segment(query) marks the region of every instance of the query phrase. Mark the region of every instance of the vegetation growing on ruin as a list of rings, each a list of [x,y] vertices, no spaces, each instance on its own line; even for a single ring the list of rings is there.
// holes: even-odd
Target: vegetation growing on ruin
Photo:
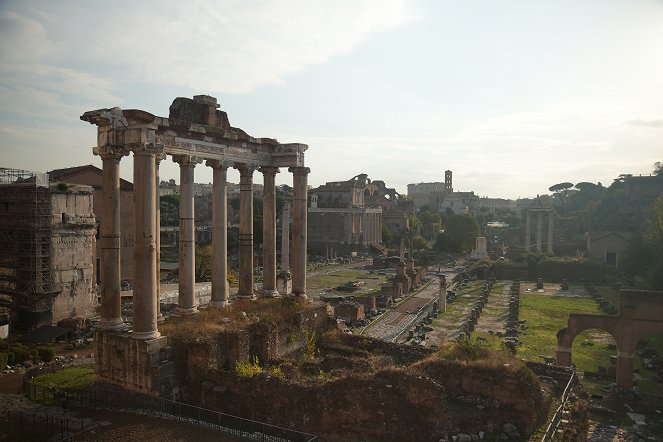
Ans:
[[[214,335],[226,331],[236,331],[250,324],[261,321],[268,323],[289,324],[295,324],[298,313],[303,310],[304,305],[296,299],[290,298],[282,299],[266,299],[256,302],[237,300],[231,306],[223,308],[216,308],[210,307],[203,309],[195,315],[180,317],[172,317],[158,327],[163,334],[176,339],[184,341],[213,339]]]
[[[72,368],[66,369],[53,373],[46,374],[41,376],[35,377],[33,381],[35,385],[46,387],[51,387],[62,389],[78,389],[87,387],[96,381],[97,376],[93,368],[89,367],[76,367]]]

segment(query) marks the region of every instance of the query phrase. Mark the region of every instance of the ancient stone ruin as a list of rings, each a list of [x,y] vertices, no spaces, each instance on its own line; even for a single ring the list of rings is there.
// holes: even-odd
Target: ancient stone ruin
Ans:
[[[242,130],[231,126],[226,113],[219,110],[216,98],[200,94],[192,99],[178,98],[174,100],[168,117],[159,117],[143,110],[101,109],[83,113],[81,119],[97,126],[98,138],[94,153],[102,158],[104,196],[100,229],[101,324],[96,337],[97,372],[101,378],[137,390],[165,394],[171,385],[172,364],[168,362],[169,351],[166,339],[158,330],[159,310],[159,280],[158,276],[159,238],[157,183],[159,179],[159,163],[169,156],[180,165],[180,261],[178,315],[197,314],[194,295],[194,263],[195,251],[193,199],[194,168],[200,163],[212,168],[214,192],[212,306],[227,306],[230,296],[227,281],[227,250],[226,173],[229,166],[240,171],[240,216],[239,297],[254,299],[253,262],[252,184],[254,171],[259,170],[264,175],[264,271],[263,296],[276,296],[276,230],[275,175],[281,167],[287,167],[293,175],[294,201],[293,210],[292,273],[292,292],[299,297],[306,297],[307,199],[307,178],[309,170],[304,164],[305,144],[282,144],[272,138],[253,138]],[[133,152],[134,180],[134,267],[133,324],[129,331],[121,316],[120,280],[119,163]]]

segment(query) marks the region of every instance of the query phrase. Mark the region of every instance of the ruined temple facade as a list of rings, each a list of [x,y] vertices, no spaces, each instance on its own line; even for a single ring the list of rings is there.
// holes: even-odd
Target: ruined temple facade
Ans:
[[[187,316],[198,312],[194,296],[195,240],[194,199],[194,170],[201,163],[213,169],[213,225],[212,306],[222,307],[229,304],[230,295],[227,279],[227,169],[232,166],[240,172],[239,289],[237,296],[250,299],[255,297],[253,274],[254,256],[253,229],[253,174],[258,170],[263,176],[263,296],[279,296],[276,287],[276,221],[275,176],[283,167],[293,174],[292,294],[306,298],[307,192],[308,169],[304,165],[304,153],[308,146],[296,143],[282,144],[272,138],[253,138],[242,130],[231,126],[227,114],[219,109],[216,98],[200,94],[192,99],[179,97],[173,101],[168,117],[159,117],[143,110],[102,109],[86,112],[81,119],[97,126],[97,144],[93,151],[103,161],[100,232],[101,252],[101,319],[96,338],[97,372],[101,378],[134,389],[153,393],[166,392],[172,370],[169,365],[167,340],[158,331],[159,309],[159,215],[158,192],[160,162],[169,157],[180,165],[179,258],[179,296],[177,314]],[[134,278],[132,331],[128,332],[121,316],[120,277],[121,222],[119,164],[122,159],[133,153],[134,187]]]
[[[309,250],[313,254],[328,256],[330,249],[335,253],[344,254],[351,252],[363,252],[373,243],[381,243],[382,233],[382,220],[383,208],[379,205],[368,206],[366,200],[375,192],[376,186],[371,183],[366,174],[360,174],[346,181],[329,182],[312,190],[310,198],[308,233]]]

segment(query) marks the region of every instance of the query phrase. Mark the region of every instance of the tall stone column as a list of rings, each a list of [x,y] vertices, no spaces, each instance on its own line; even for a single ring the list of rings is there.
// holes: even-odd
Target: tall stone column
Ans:
[[[162,323],[165,319],[160,309],[160,190],[159,192],[160,177],[159,170],[161,161],[167,157],[162,153],[155,155],[156,195],[155,194],[156,202],[155,228],[156,234],[155,240],[157,264],[156,266],[157,270],[156,279],[157,305],[157,321]]]
[[[263,173],[264,181],[263,206],[263,296],[278,297],[279,293],[276,289],[276,203],[275,180],[275,174],[279,172],[279,167],[263,167],[259,170]]]
[[[161,153],[163,148],[153,144],[141,143],[132,147],[134,154],[134,210],[135,224],[134,247],[134,263],[133,328],[132,337],[136,339],[154,339],[160,336],[157,327],[157,321],[156,254],[155,233],[156,193],[155,185],[156,181],[156,166],[155,155]]]
[[[525,209],[527,210],[526,215],[526,222],[525,226],[526,230],[525,235],[525,251],[528,252],[530,251],[531,241],[531,214],[529,209]]]
[[[294,200],[293,209],[293,254],[292,258],[293,270],[293,295],[306,299],[306,275],[307,253],[307,177],[311,170],[307,167],[290,167],[289,170],[293,175]]]
[[[536,241],[536,248],[537,252],[541,252],[542,248],[542,229],[543,225],[542,212],[537,212],[537,220]]]
[[[253,193],[252,184],[254,168],[246,164],[239,164],[235,166],[240,171],[240,215],[239,238],[239,291],[238,295],[241,297],[254,299],[253,286],[254,286],[253,269]]]
[[[179,223],[180,234],[179,247],[179,291],[178,306],[175,314],[185,315],[198,313],[195,301],[195,234],[194,211],[194,169],[199,160],[194,157],[186,155],[173,156],[174,161],[180,164],[180,190]]]
[[[213,217],[212,246],[213,250],[212,277],[212,292],[210,304],[215,307],[224,307],[229,305],[230,292],[227,277],[227,175],[228,165],[224,164],[221,161],[209,160],[205,164],[213,169]]]
[[[287,273],[290,271],[289,257],[290,241],[289,225],[290,223],[290,203],[285,203],[283,207],[282,219],[281,224],[282,228],[281,245],[281,271]]]
[[[123,146],[119,147],[105,146],[94,148],[93,153],[101,157],[103,165],[102,176],[102,191],[100,229],[101,267],[96,270],[100,273],[101,285],[100,289],[101,297],[101,313],[100,328],[107,330],[116,330],[126,328],[121,316],[120,234],[121,230],[120,215],[120,188],[119,165],[122,156],[128,155],[129,150]]]
[[[554,228],[553,224],[554,220],[554,212],[550,211],[549,213],[548,222],[548,243],[547,252],[551,254],[553,254],[553,234]]]

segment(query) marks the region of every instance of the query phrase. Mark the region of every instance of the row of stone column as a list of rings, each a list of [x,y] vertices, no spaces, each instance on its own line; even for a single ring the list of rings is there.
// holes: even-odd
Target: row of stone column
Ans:
[[[160,232],[158,190],[158,171],[160,162],[164,157],[163,148],[153,144],[142,143],[129,146],[97,147],[94,152],[103,160],[103,187],[102,216],[100,228],[101,254],[101,329],[116,330],[126,327],[121,318],[120,278],[120,197],[119,164],[122,157],[134,152],[134,212],[135,220],[134,255],[134,288],[133,337],[140,339],[152,339],[160,336],[157,327],[159,316],[159,238]],[[230,293],[227,278],[227,169],[232,166],[240,171],[240,256],[239,297],[254,298],[253,274],[253,173],[256,168],[246,164],[208,160],[205,164],[213,169],[213,253],[211,306],[222,307],[229,304]],[[176,314],[182,315],[193,314],[198,311],[195,304],[195,236],[194,213],[194,167],[202,161],[193,156],[177,155],[172,158],[180,165],[180,191],[179,296]],[[293,295],[306,297],[306,238],[307,180],[309,169],[305,167],[292,167],[288,169],[293,175],[294,200],[293,211]],[[275,175],[280,168],[267,166],[259,168],[264,176],[263,237],[263,295],[277,297],[276,282],[276,208]]]
[[[546,212],[533,212],[537,214],[536,237],[536,251],[541,253],[542,249],[543,213],[548,213],[547,245],[547,253],[553,253],[553,226],[554,214],[551,210]],[[530,251],[531,245],[531,213],[528,209],[526,217],[525,248],[526,252]]]

